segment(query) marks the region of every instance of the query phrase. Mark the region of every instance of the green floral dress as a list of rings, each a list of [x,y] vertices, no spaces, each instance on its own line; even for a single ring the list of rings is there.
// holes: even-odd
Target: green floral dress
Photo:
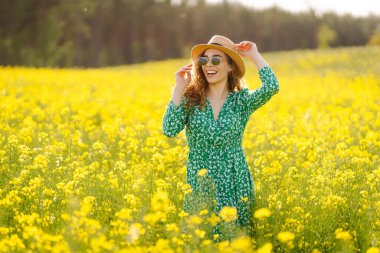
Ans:
[[[186,137],[189,148],[187,167],[186,181],[192,188],[192,194],[185,195],[183,206],[184,211],[195,213],[204,208],[204,204],[214,204],[217,215],[224,206],[236,207],[238,218],[235,222],[246,228],[252,226],[252,210],[255,196],[254,191],[254,182],[242,146],[242,139],[245,128],[251,114],[266,103],[271,97],[279,91],[279,83],[270,66],[265,66],[258,71],[262,83],[261,87],[255,90],[250,90],[246,87],[239,91],[230,91],[219,113],[217,120],[215,121],[210,101],[206,98],[206,107],[203,111],[197,106],[187,115],[184,106],[186,99],[183,95],[179,106],[175,106],[172,99],[166,108],[162,124],[164,134],[169,137],[174,137],[186,127]],[[197,175],[198,171],[204,168],[208,170],[205,176]],[[204,202],[199,202],[200,196],[210,196],[203,198]],[[204,184],[201,188],[200,183]]]

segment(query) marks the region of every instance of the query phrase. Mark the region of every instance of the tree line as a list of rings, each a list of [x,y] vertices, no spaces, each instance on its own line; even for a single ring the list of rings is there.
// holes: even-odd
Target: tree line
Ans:
[[[365,17],[356,17],[349,15],[338,15],[334,13],[325,13],[319,16],[313,8],[304,12],[292,13],[276,7],[260,10],[234,3],[225,0],[216,4],[210,4],[203,0],[24,0],[20,1],[8,0],[0,0],[0,65],[23,65],[68,67],[72,66],[85,67],[94,67],[127,64],[178,57],[189,57],[191,47],[198,43],[207,43],[213,34],[225,35],[234,41],[251,40],[255,42],[261,51],[287,50],[308,48],[364,45],[380,30],[380,17],[373,15]]]

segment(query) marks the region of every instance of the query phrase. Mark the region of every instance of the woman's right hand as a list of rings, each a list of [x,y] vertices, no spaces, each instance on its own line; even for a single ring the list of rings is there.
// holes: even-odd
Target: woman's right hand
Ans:
[[[186,65],[181,68],[175,73],[175,77],[176,85],[181,87],[184,88],[190,83],[191,79],[191,73],[190,73],[192,68],[192,64],[191,63],[187,65]]]

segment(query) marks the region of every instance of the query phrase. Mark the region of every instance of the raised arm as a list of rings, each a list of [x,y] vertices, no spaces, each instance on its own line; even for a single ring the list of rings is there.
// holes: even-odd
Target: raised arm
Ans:
[[[262,83],[261,87],[255,90],[249,90],[248,88],[244,88],[241,92],[241,99],[247,114],[246,116],[248,116],[263,105],[275,94],[279,92],[279,84],[276,76],[273,71],[258,51],[255,43],[248,41],[243,41],[235,45],[237,51],[241,56],[246,57],[252,61],[256,66]]]
[[[182,94],[185,88],[189,83],[191,79],[190,73],[191,69],[191,64],[188,64],[176,72],[175,77],[176,81],[176,85],[173,90],[172,97],[167,107],[163,118],[162,125],[163,133],[169,137],[173,137],[177,135],[180,131],[184,129],[186,122],[187,118],[187,114],[184,105],[186,101]]]
[[[258,70],[262,69],[264,67],[269,65],[267,63],[258,51],[256,44],[250,41],[243,41],[235,45],[235,47],[238,53],[243,57],[245,57],[251,60],[256,66]]]

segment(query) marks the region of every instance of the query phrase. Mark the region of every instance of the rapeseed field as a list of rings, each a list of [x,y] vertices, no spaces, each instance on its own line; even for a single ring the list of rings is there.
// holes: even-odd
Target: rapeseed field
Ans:
[[[253,220],[255,224],[254,237],[238,233],[234,240],[218,241],[209,235],[210,229],[218,223],[228,226],[237,217],[234,208],[226,208],[218,216],[206,209],[197,214],[189,214],[181,210],[184,196],[192,191],[186,183],[186,163],[188,150],[184,131],[174,138],[166,137],[162,132],[162,119],[174,85],[174,72],[190,61],[183,59],[96,69],[66,69],[19,67],[0,67],[0,252],[268,252],[380,252],[380,47],[356,47],[320,50],[304,50],[263,54],[278,78],[281,91],[267,104],[252,114],[244,134],[243,145],[255,184],[256,199]],[[248,62],[245,84],[252,90],[261,86],[256,67]],[[202,178],[204,170],[197,175]]]

